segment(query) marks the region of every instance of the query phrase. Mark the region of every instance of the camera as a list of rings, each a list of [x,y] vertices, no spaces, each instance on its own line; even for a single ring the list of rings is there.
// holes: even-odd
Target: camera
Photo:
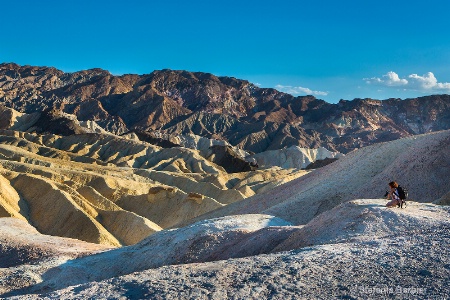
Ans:
[[[387,190],[384,195],[384,197],[387,197],[389,193]]]

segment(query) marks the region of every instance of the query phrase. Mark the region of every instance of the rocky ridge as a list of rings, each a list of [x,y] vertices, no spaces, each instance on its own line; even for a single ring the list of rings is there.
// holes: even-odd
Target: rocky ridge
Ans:
[[[304,149],[297,147],[291,147],[287,150],[265,151],[255,155],[233,146],[226,141],[206,138],[192,134],[163,134],[159,132],[134,131],[118,136],[138,142],[142,141],[164,148],[180,147],[198,150],[200,155],[224,168],[228,173],[243,172],[256,169],[256,161],[263,168],[278,167],[286,169],[303,168],[318,159],[341,157],[342,154],[329,151],[323,148],[313,149]],[[84,134],[94,134],[113,137],[115,135],[104,130],[94,121],[80,121],[73,115],[56,110],[47,110],[40,113],[24,114],[0,105],[0,119],[4,120],[0,125],[0,129],[8,129],[41,134],[54,134],[66,136]],[[279,154],[283,158],[276,158]]]
[[[246,81],[228,77],[219,77],[206,73],[168,70],[155,71],[150,74],[115,76],[104,70],[95,69],[71,73],[65,73],[54,68],[0,64],[0,103],[24,113],[32,113],[55,109],[75,115],[79,121],[95,121],[104,129],[118,135],[132,130],[159,131],[170,134],[194,134],[199,136],[227,141],[232,145],[248,151],[259,152],[293,146],[308,148],[324,147],[330,150],[344,153],[370,144],[397,139],[402,137],[450,128],[450,95],[436,95],[404,100],[396,99],[381,100],[368,99],[342,100],[335,105],[310,96],[295,97],[272,89],[260,88]]]

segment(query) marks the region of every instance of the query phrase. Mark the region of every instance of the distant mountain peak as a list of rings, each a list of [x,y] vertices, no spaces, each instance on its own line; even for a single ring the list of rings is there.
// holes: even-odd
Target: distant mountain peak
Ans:
[[[121,130],[125,128],[141,130],[163,130],[173,133],[203,135],[208,138],[220,137],[231,144],[254,152],[259,151],[279,149],[293,145],[309,148],[325,147],[333,151],[347,152],[373,143],[391,140],[410,135],[450,128],[450,95],[435,95],[403,100],[398,99],[378,100],[369,98],[340,101],[334,105],[313,96],[294,96],[269,88],[260,88],[246,80],[200,72],[164,69],[143,75],[128,75],[115,76],[105,70],[97,68],[70,73],[46,67],[21,66],[14,63],[2,63],[0,67],[0,103],[21,112],[32,113],[57,108],[66,113],[73,114],[81,121],[94,120],[106,130]],[[227,121],[218,116],[227,117]]]

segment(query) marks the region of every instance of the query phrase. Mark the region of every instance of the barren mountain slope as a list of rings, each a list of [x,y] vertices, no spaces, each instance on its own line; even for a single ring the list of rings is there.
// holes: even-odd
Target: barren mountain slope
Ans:
[[[16,65],[18,64],[0,64],[0,103],[24,113],[30,114],[47,110],[59,110],[76,115],[80,121],[95,121],[107,131],[118,134],[137,129],[144,131],[163,130],[170,133],[183,134],[194,134],[210,138],[220,138],[244,149],[258,152],[292,146],[307,148],[325,147],[330,150],[346,153],[356,148],[411,135],[441,130],[450,129],[450,95],[436,95],[404,100],[396,99],[381,100],[367,99],[342,100],[336,104],[331,104],[311,96],[296,97],[273,89],[261,88],[245,80],[227,77],[218,77],[208,73],[166,70],[155,71],[150,74],[114,76],[106,70],[94,69],[70,73],[65,73],[54,68]]]
[[[267,168],[274,166],[278,166],[280,167],[289,169],[290,168],[305,168],[312,163],[318,160],[323,160],[327,158],[335,159],[343,157],[342,153],[332,152],[322,147],[315,149],[309,149],[301,148],[297,146],[292,146],[286,149],[274,150],[266,151],[249,156],[248,159],[254,158],[257,162],[260,167]]]
[[[0,218],[0,293],[4,293],[10,289],[20,288],[26,285],[34,283],[37,275],[55,266],[66,262],[67,260],[107,250],[111,248],[104,245],[89,243],[74,239],[65,238],[43,235],[25,221],[14,218]],[[23,274],[18,277],[17,274]]]
[[[352,152],[335,162],[270,191],[233,204],[204,215],[194,220],[205,219],[235,214],[254,213],[262,213],[276,216],[296,224],[305,224],[315,216],[345,201],[362,198],[375,198],[383,196],[388,187],[388,182],[395,180],[409,189],[409,197],[415,201],[426,202],[431,202],[440,198],[449,192],[450,170],[450,130],[415,136],[363,148]]]

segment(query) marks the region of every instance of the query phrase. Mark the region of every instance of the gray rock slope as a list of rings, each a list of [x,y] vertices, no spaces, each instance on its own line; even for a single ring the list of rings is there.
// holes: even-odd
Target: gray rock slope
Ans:
[[[26,283],[22,288],[15,288],[3,293],[3,297],[38,299],[44,298],[65,299],[117,299],[122,297],[136,299],[150,298],[159,299],[287,299],[310,298],[333,299],[402,298],[443,298],[450,292],[448,282],[450,274],[450,211],[449,207],[414,202],[406,209],[389,209],[384,206],[385,200],[351,200],[317,217],[305,226],[296,227],[276,218],[258,215],[236,216],[200,222],[188,227],[157,234],[137,245],[109,251],[69,261],[43,262],[40,269],[15,267],[1,270],[11,280],[16,279]],[[273,234],[254,235],[261,230],[278,230],[277,246],[264,249],[260,246],[275,240]],[[197,244],[201,246],[203,252],[196,252],[198,256],[187,255]],[[247,256],[242,253],[242,249],[253,250],[259,255]],[[213,255],[223,253],[226,248],[229,258]],[[231,242],[227,233],[233,233]]]

